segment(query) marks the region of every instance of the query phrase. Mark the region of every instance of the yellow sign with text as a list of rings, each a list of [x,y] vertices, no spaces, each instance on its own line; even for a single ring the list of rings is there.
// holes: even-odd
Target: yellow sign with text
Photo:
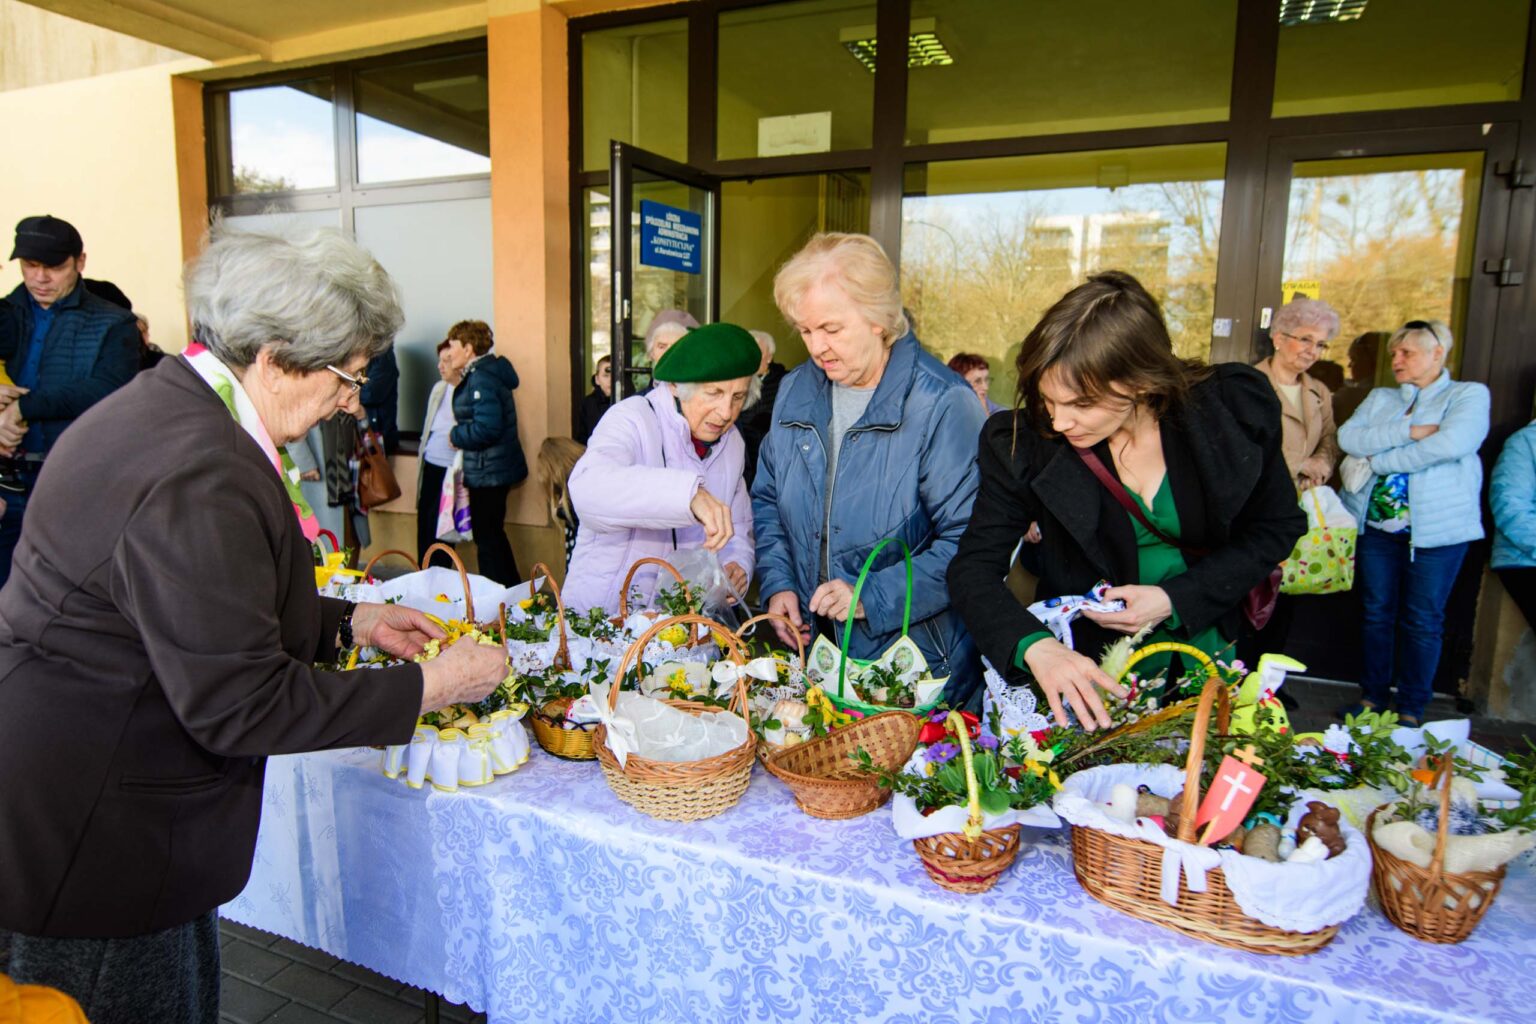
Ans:
[[[1297,297],[1302,296],[1315,300],[1320,300],[1321,286],[1319,280],[1296,280],[1283,282],[1282,289],[1283,301],[1288,302]]]

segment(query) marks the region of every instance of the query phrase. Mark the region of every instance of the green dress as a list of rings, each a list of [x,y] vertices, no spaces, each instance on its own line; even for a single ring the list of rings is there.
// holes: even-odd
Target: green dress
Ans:
[[[1187,571],[1188,567],[1183,554],[1178,548],[1161,540],[1132,516],[1132,524],[1137,544],[1139,582],[1143,585],[1158,585]],[[1230,659],[1229,644],[1214,624],[1190,637],[1176,611],[1144,641],[1142,645],[1165,641],[1189,643],[1214,657],[1220,655]],[[1170,488],[1169,479],[1166,474],[1150,506],[1136,492],[1128,491],[1151,523],[1167,537],[1179,539],[1182,527]],[[1173,656],[1160,653],[1139,663],[1134,670],[1143,678],[1153,677],[1167,668]],[[1186,671],[1193,667],[1185,664]]]

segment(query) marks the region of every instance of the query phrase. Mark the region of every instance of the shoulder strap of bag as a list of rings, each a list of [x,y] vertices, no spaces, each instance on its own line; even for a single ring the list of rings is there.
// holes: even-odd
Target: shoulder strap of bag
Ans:
[[[1167,535],[1151,523],[1140,507],[1094,452],[1090,449],[1072,448],[1103,486],[1122,507],[1157,539],[1184,552],[1195,554],[1204,554],[1200,549],[1193,548]]]

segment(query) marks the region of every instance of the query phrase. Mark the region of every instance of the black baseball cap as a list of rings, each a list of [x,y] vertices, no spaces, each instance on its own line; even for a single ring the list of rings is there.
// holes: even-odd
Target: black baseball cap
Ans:
[[[10,258],[31,260],[50,266],[62,263],[67,259],[81,255],[83,251],[83,242],[78,231],[68,222],[50,215],[23,218],[16,226],[15,243]]]

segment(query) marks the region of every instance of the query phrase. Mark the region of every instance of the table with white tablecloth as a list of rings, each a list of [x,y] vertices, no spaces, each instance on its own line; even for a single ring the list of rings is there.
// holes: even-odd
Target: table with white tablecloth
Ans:
[[[821,821],[798,812],[786,788],[758,768],[742,802],[719,817],[685,825],[646,818],[614,797],[594,762],[565,762],[536,749],[525,767],[486,786],[457,792],[414,791],[379,774],[379,751],[362,749],[272,758],[268,763],[262,827],[251,881],[221,913],[487,1012],[493,1024],[532,1019],[566,1022],[849,1021],[924,1024],[1041,1021],[1530,1021],[1536,994],[1536,879],[1527,868],[1512,869],[1504,891],[1469,941],[1452,947],[1422,943],[1393,928],[1370,904],[1323,951],[1300,958],[1258,956],[1201,943],[1112,911],[1088,897],[1072,874],[1065,832],[1026,830],[1019,860],[991,892],[970,897],[946,893],[928,880],[910,844],[896,839],[887,808],[848,822]]]

